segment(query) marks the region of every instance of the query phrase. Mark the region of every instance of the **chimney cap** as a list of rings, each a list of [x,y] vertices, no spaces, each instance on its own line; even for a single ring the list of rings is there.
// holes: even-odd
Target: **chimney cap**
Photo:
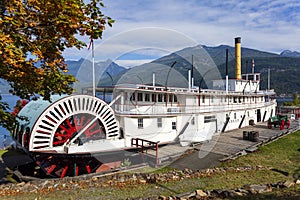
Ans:
[[[235,40],[235,44],[240,43],[241,43],[241,37],[236,37]]]

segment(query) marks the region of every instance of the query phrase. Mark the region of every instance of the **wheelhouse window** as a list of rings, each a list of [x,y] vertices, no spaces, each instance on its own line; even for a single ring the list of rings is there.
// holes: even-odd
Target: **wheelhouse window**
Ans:
[[[167,102],[167,94],[164,94],[163,96],[164,102]]]
[[[138,101],[143,101],[143,93],[138,93]]]
[[[162,94],[158,94],[158,102],[162,102],[163,100],[163,95]]]
[[[177,102],[177,97],[178,96],[174,95],[174,102]]]
[[[150,102],[150,94],[146,93],[145,96],[145,100],[146,102]]]
[[[143,118],[138,118],[138,128],[141,129],[143,128]]]
[[[171,94],[169,94],[169,102],[173,102],[173,95]]]
[[[132,95],[131,93],[130,100],[131,101],[135,101],[135,93],[133,93]]]
[[[152,94],[152,102],[156,102],[156,94]]]

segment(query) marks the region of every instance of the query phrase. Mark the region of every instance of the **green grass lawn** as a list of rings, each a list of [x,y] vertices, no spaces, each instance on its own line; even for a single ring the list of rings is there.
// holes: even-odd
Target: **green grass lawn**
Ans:
[[[26,194],[14,197],[17,199],[36,199],[34,198],[48,199],[121,199],[143,197],[149,197],[162,195],[167,196],[175,195],[193,191],[197,189],[207,190],[218,189],[231,189],[240,188],[247,184],[276,183],[280,181],[285,181],[299,176],[300,172],[300,132],[298,131],[265,146],[259,147],[258,151],[221,164],[219,168],[235,168],[247,166],[254,168],[258,166],[263,168],[259,170],[252,169],[247,171],[241,171],[229,170],[223,173],[217,173],[202,177],[185,179],[180,181],[160,182],[149,184],[134,184],[121,187],[113,187],[109,188],[105,187],[86,187],[76,190],[59,190],[54,192],[50,192],[46,194]],[[300,186],[299,185],[286,189],[275,190],[271,193],[252,196],[251,199],[295,199],[300,198]],[[159,171],[159,173],[170,170],[170,167]],[[6,199],[12,199],[10,196]],[[240,199],[249,199],[244,197]]]

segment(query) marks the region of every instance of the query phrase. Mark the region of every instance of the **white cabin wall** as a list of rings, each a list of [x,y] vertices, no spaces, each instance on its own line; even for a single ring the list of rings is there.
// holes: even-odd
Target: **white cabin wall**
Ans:
[[[160,141],[161,143],[165,142],[169,142],[174,140],[176,136],[176,129],[172,129],[172,122],[175,122],[177,125],[177,121],[176,117],[161,117],[162,121],[162,126],[158,128],[158,119],[156,119],[160,117],[153,117],[149,118],[149,117],[144,118],[142,117],[138,118],[134,117],[124,117],[124,122],[125,126],[123,126],[124,133],[126,133],[126,138],[127,142],[133,138],[139,138],[152,141],[155,142]],[[138,119],[142,119],[143,123],[143,127],[141,128],[138,127]]]

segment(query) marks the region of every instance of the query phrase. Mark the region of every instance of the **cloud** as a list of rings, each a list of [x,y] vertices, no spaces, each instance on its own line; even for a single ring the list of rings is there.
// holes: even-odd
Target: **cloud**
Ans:
[[[123,0],[116,0],[112,1],[104,1],[106,7],[102,12],[116,20],[112,28],[108,28],[104,31],[103,40],[95,43],[99,48],[96,56],[109,58],[113,59],[127,52],[137,49],[150,47],[164,49],[172,51],[184,46],[185,42],[180,43],[183,37],[179,37],[180,34],[189,39],[194,43],[213,46],[221,44],[233,45],[233,38],[237,36],[242,36],[243,46],[278,53],[285,49],[295,50],[300,51],[300,2],[297,0],[254,0],[250,1],[242,0],[200,0],[202,1],[194,0],[185,1],[175,0],[147,0],[141,1],[131,0],[127,0],[125,4]],[[72,50],[65,53],[67,57],[85,55]]]
[[[130,68],[134,66],[138,66],[143,64],[148,63],[154,60],[152,59],[144,59],[142,60],[115,60],[114,62],[121,66],[128,68]]]

